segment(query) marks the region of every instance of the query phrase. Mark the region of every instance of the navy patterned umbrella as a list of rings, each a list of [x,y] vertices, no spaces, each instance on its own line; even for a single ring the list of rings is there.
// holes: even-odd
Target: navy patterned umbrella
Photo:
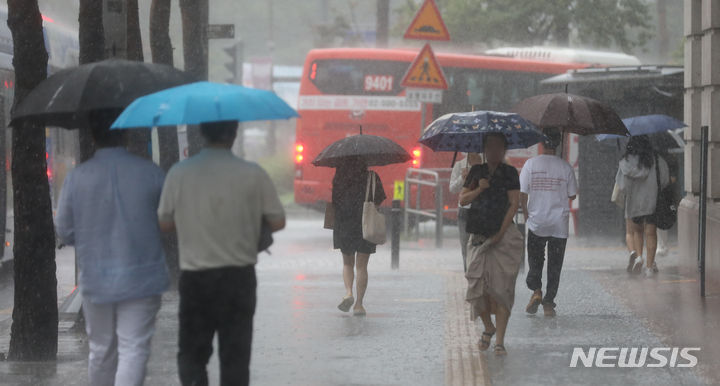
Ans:
[[[508,144],[508,149],[526,148],[543,141],[544,137],[543,133],[531,123],[517,114],[491,111],[476,111],[470,112],[447,114],[432,122],[426,129],[419,142],[436,151],[474,152],[479,153],[483,152],[483,142],[484,134],[498,132],[506,136]]]

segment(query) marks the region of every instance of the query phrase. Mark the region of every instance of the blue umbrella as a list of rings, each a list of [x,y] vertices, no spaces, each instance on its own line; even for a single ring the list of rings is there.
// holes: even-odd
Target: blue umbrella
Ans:
[[[622,120],[629,132],[631,136],[648,135],[686,127],[687,125],[683,122],[669,116],[661,114],[653,114],[626,118]],[[596,139],[600,141],[608,139],[614,139],[623,138],[623,136],[607,134],[596,135]]]
[[[491,111],[475,111],[470,112],[447,114],[437,119],[428,126],[419,142],[436,151],[475,152],[483,152],[483,140],[484,134],[495,132],[503,133],[508,141],[508,149],[526,148],[538,143],[544,139],[543,133],[531,123],[517,114]]]
[[[227,121],[255,121],[264,120],[287,119],[298,116],[297,112],[289,106],[273,92],[234,85],[205,82],[198,82],[177,87],[171,88],[136,99],[133,103],[128,106],[112,125],[112,129],[143,128],[166,126],[174,126],[183,124],[192,125],[208,122]]]

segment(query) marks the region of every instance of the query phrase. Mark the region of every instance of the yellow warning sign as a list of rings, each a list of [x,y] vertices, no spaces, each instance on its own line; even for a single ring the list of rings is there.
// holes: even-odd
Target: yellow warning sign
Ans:
[[[425,0],[412,22],[406,31],[404,37],[406,39],[433,40],[447,41],[450,40],[450,34],[442,18],[439,10],[434,0]]]
[[[404,180],[395,180],[394,183],[394,189],[393,200],[403,200],[404,198],[404,193],[405,187]]]
[[[438,63],[432,50],[429,44],[426,44],[410,66],[400,85],[407,88],[420,88],[447,89],[448,85],[442,69]]]

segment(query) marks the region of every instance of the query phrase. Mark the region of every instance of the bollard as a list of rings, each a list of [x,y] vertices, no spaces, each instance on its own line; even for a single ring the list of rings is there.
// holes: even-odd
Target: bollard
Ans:
[[[401,218],[401,214],[402,210],[400,205],[401,201],[399,200],[392,200],[391,219],[391,269],[399,269],[399,258],[400,240]]]
[[[698,260],[700,279],[700,293],[701,297],[705,298],[706,272],[706,226],[707,204],[708,160],[709,126],[701,126],[701,149],[700,182],[698,238]]]

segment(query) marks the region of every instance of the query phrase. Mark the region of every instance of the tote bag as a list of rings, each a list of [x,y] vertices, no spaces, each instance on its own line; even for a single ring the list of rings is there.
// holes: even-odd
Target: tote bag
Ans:
[[[335,217],[335,213],[334,204],[331,202],[327,202],[326,204],[324,220],[324,229],[333,229],[334,227]]]
[[[363,206],[362,225],[363,239],[377,245],[385,244],[386,240],[386,227],[385,216],[379,212],[374,202],[376,185],[376,173],[370,172],[368,176],[365,199]],[[369,194],[372,188],[372,195]]]

